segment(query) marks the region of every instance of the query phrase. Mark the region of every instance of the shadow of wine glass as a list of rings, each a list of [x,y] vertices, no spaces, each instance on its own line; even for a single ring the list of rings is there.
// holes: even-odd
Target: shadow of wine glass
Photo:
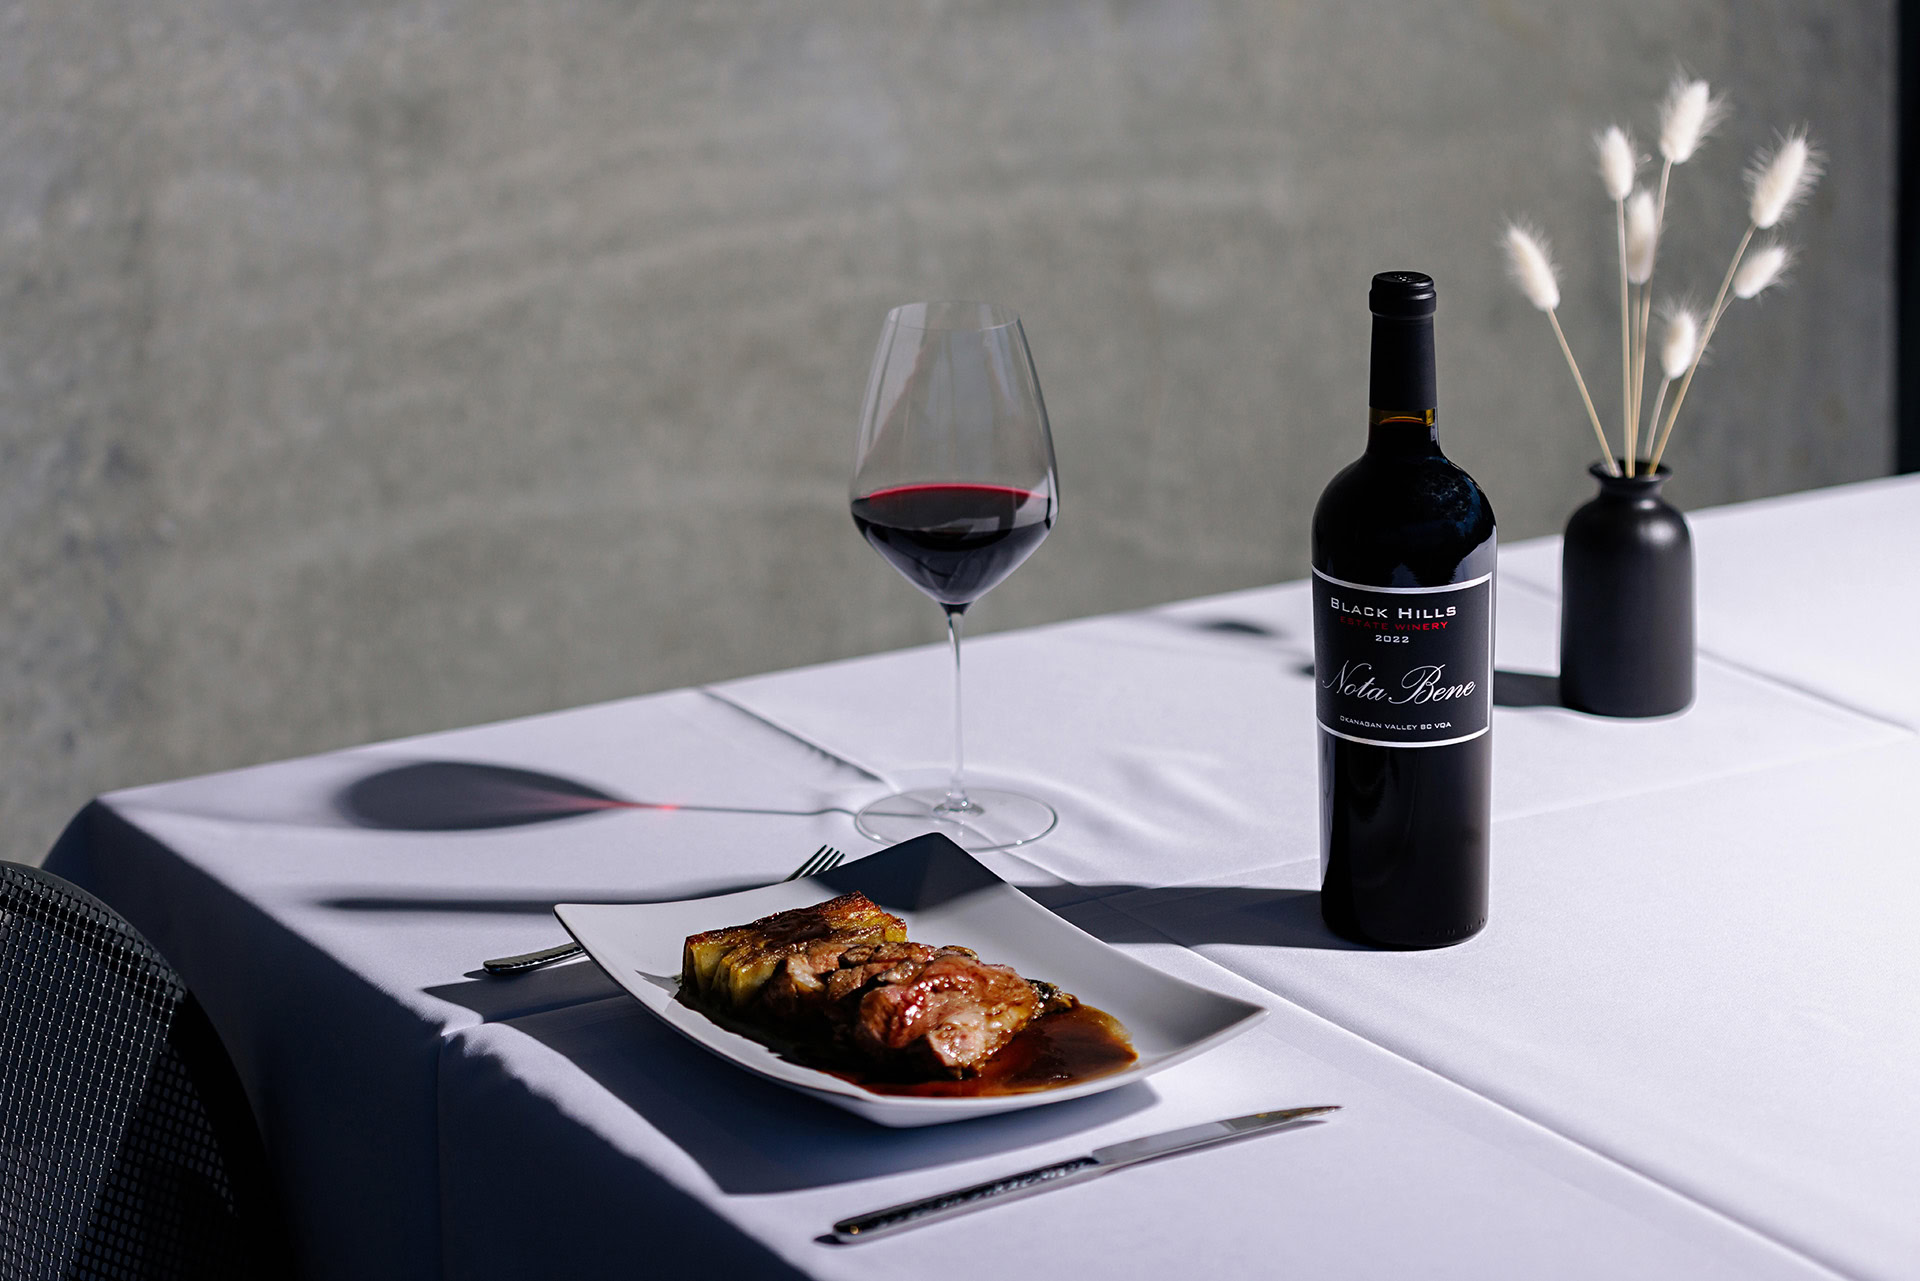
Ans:
[[[426,832],[476,831],[567,820],[614,811],[692,812],[811,817],[852,811],[838,806],[801,809],[644,801],[617,797],[585,783],[537,771],[478,762],[425,759],[387,768],[348,783],[335,797],[334,808],[353,825],[378,830]]]

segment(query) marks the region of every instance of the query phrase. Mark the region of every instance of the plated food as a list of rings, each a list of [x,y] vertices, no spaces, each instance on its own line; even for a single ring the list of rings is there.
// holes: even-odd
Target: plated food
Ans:
[[[682,1002],[794,1059],[882,1093],[965,1095],[1018,1093],[1059,1087],[1124,1069],[1137,1058],[1123,1025],[1047,981],[1023,976],[1011,966],[989,963],[968,947],[910,942],[906,922],[855,891],[816,904],[779,911],[742,925],[704,931],[685,938],[678,996]]]
[[[604,971],[666,1028],[745,1072],[885,1127],[916,1127],[1005,1114],[1123,1090],[1246,1031],[1267,1014],[1263,1006],[1166,973],[1082,930],[1009,883],[940,834],[929,834],[845,863],[829,872],[718,896],[640,903],[557,904],[555,914]],[[890,1082],[870,1066],[827,1063],[773,1030],[755,1029],[715,1004],[713,1013],[681,982],[689,938],[711,937],[798,909],[810,912],[856,891],[881,910],[864,918],[886,943],[920,940],[963,943],[984,962],[1010,966],[1023,978],[1048,980],[1081,1000],[1072,1010],[1043,1011],[969,1074]],[[1062,1079],[1061,1073],[1101,1052],[1117,1034],[1131,1041],[1130,1060],[1114,1070]],[[683,1082],[683,1088],[726,1090],[728,1082]],[[833,917],[859,929],[863,910]],[[738,974],[752,983],[744,953]]]

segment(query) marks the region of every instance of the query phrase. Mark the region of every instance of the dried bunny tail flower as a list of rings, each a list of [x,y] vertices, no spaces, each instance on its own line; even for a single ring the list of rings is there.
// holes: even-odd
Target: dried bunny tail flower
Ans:
[[[1510,276],[1528,301],[1539,310],[1550,312],[1556,309],[1561,299],[1556,270],[1546,241],[1539,232],[1517,223],[1508,223],[1504,237]]]
[[[1657,393],[1647,427],[1653,448],[1647,475],[1656,474],[1672,431],[1681,402],[1696,370],[1705,357],[1705,346],[1712,336],[1710,327],[1703,331],[1702,317],[1689,305],[1670,302],[1662,308],[1668,324],[1660,352],[1664,378]],[[1680,389],[1663,427],[1659,427],[1662,407],[1668,390],[1677,382]]]
[[[1750,222],[1759,229],[1772,228],[1790,214],[1808,195],[1822,173],[1822,157],[1811,145],[1804,130],[1796,130],[1785,137],[1770,155],[1758,154],[1748,173],[1750,192]]]
[[[1653,194],[1644,188],[1635,191],[1626,203],[1626,246],[1625,269],[1628,280],[1634,284],[1646,284],[1653,272],[1659,232],[1658,218]]]
[[[1685,163],[1726,117],[1727,106],[1724,96],[1712,94],[1706,81],[1677,75],[1671,83],[1668,94],[1660,109],[1660,127],[1659,148],[1663,157],[1672,164]]]
[[[1734,294],[1741,299],[1752,299],[1778,281],[1793,261],[1792,251],[1785,245],[1775,242],[1764,245],[1749,254],[1736,275],[1732,286]]]
[[[1637,168],[1637,162],[1631,138],[1618,125],[1611,125],[1595,136],[1594,143],[1598,159],[1598,169],[1609,199],[1617,202],[1625,200],[1632,189]]]
[[[1504,238],[1509,273],[1529,302],[1545,314],[1579,391],[1609,474],[1619,476],[1619,469],[1580,370],[1555,313],[1560,300],[1559,286],[1548,246],[1540,233],[1526,226],[1510,222],[1505,229]]]
[[[1659,353],[1665,379],[1671,380],[1681,378],[1698,355],[1700,348],[1701,322],[1698,313],[1691,307],[1681,304],[1670,304],[1662,309],[1667,324]]]

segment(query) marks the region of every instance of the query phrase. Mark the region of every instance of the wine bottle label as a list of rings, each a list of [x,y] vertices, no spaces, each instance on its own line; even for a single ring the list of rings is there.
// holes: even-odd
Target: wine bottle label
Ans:
[[[1468,741],[1489,731],[1491,710],[1493,576],[1437,587],[1387,588],[1351,583],[1314,571],[1312,579],[1318,724],[1328,732],[1356,742],[1393,747],[1433,747]]]

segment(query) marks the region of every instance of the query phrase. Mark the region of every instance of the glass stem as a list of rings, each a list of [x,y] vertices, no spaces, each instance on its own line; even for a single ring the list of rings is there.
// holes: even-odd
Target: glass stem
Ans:
[[[945,801],[941,808],[949,812],[969,812],[973,807],[965,792],[962,779],[964,763],[962,725],[962,691],[960,653],[962,608],[949,608],[945,611],[953,665],[953,767]]]

